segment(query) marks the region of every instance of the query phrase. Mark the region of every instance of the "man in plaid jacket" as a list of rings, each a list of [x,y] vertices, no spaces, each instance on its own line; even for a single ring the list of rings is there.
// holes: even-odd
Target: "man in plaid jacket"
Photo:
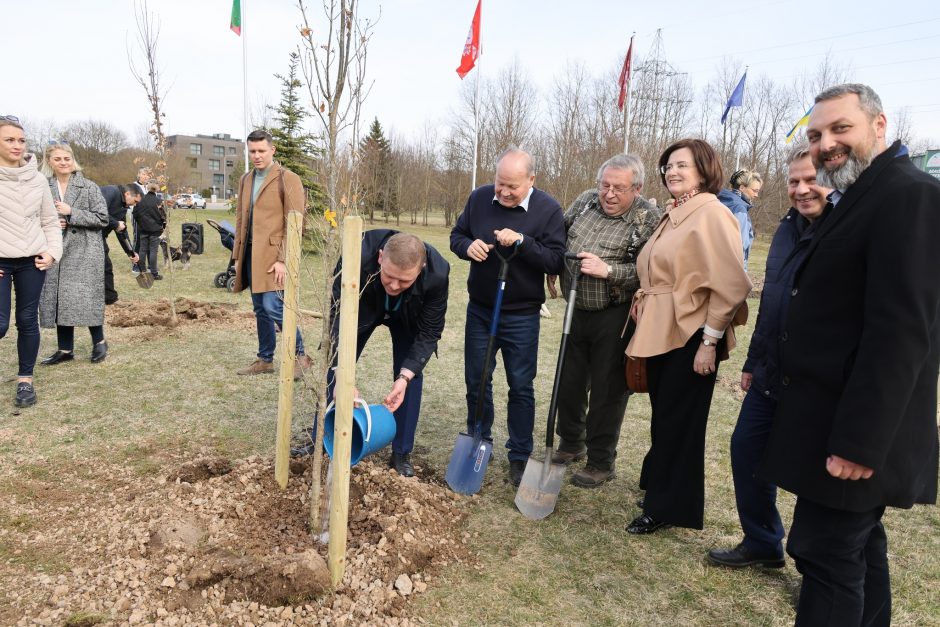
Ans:
[[[573,474],[572,483],[581,487],[597,487],[615,477],[616,446],[629,395],[624,374],[624,354],[633,326],[625,333],[632,296],[639,286],[635,262],[640,250],[660,222],[662,211],[641,196],[645,170],[638,156],[620,154],[606,161],[598,171],[597,188],[584,191],[565,213],[568,251],[578,253],[580,274],[565,363],[559,390],[557,432],[562,440],[551,461],[564,464],[587,457],[586,466]],[[551,296],[556,297],[555,277],[549,276],[547,285]],[[571,277],[562,274],[562,288],[567,293]]]

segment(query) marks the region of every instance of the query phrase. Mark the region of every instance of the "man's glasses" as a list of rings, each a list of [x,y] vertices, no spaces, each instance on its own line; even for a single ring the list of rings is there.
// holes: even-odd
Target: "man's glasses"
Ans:
[[[20,119],[18,117],[10,115],[2,115],[1,117],[0,115],[0,120],[4,121],[8,121],[18,123],[20,123]]]
[[[625,186],[613,186],[609,184],[605,183],[598,183],[598,189],[602,194],[606,194],[611,191],[618,196],[622,196],[628,193],[632,188]]]
[[[666,174],[674,169],[681,171],[689,169],[691,166],[690,164],[683,162],[679,162],[675,164],[668,164],[660,167],[659,169],[662,174]]]

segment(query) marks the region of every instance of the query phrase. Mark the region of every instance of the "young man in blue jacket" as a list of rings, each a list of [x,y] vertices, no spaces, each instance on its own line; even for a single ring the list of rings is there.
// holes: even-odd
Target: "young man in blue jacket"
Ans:
[[[435,353],[444,328],[449,286],[449,264],[434,247],[423,242],[416,236],[387,229],[377,229],[364,232],[361,253],[360,288],[357,333],[357,360],[374,331],[381,326],[388,327],[392,341],[392,387],[382,402],[396,417],[396,434],[393,440],[389,465],[405,478],[415,475],[411,458],[422,399],[423,370],[431,356]],[[338,338],[342,261],[336,266],[330,314],[331,334],[335,345]],[[294,456],[307,454],[312,451],[312,442],[292,450]],[[332,371],[328,378],[328,402],[332,400],[334,381]]]

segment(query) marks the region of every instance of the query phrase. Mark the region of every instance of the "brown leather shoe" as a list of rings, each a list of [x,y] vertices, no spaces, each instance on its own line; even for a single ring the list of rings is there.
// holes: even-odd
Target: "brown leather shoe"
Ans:
[[[565,451],[558,450],[554,451],[551,460],[553,464],[560,464],[567,465],[572,462],[586,458],[586,448],[578,452],[574,453]]]
[[[574,473],[570,482],[579,487],[590,488],[595,488],[600,486],[604,483],[610,481],[616,477],[615,469],[605,470],[601,470],[589,464],[583,468]]]
[[[300,380],[303,376],[305,372],[313,366],[313,362],[312,358],[305,354],[303,355],[297,355],[294,367],[294,380]]]
[[[237,371],[237,375],[255,375],[259,374],[270,373],[274,371],[274,367],[272,362],[267,362],[259,358],[257,359],[248,366]]]

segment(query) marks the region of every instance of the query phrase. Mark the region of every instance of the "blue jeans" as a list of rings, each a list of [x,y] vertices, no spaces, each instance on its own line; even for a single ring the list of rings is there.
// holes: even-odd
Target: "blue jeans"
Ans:
[[[422,400],[423,382],[423,374],[416,374],[407,387],[403,402],[393,414],[396,422],[396,433],[392,443],[392,452],[402,454],[412,453]],[[416,338],[408,334],[393,319],[385,323],[391,334],[393,349],[392,380],[396,378]],[[357,361],[376,327],[359,329],[357,337]],[[335,369],[330,369],[327,375],[327,404],[332,403],[335,384]],[[315,438],[316,420],[315,416],[313,428]]]
[[[0,339],[5,336],[9,328],[11,304],[11,287],[16,291],[16,305],[15,318],[17,330],[17,349],[19,364],[18,377],[32,377],[40,345],[40,332],[38,314],[38,307],[46,272],[36,269],[34,257],[0,258],[0,268],[3,272],[0,282]]]
[[[750,388],[743,402],[737,423],[731,439],[731,461],[738,515],[744,532],[744,546],[759,554],[770,554],[783,557],[783,544],[784,530],[776,504],[776,486],[755,477],[769,436],[777,403],[754,388]]]
[[[490,439],[494,416],[492,389],[492,375],[495,368],[496,352],[501,351],[508,385],[507,424],[509,437],[505,446],[509,450],[508,457],[509,461],[526,461],[533,450],[534,404],[534,390],[533,383],[537,370],[538,342],[540,326],[540,315],[536,313],[529,315],[511,315],[501,314],[497,329],[493,357],[485,367],[487,374],[481,422],[483,436]],[[489,337],[492,310],[472,302],[467,307],[465,334],[465,374],[468,433],[472,433],[480,381],[484,371],[483,361]]]
[[[256,320],[259,349],[256,357],[267,362],[272,362],[276,345],[276,335],[275,324],[279,330],[283,323],[283,292],[278,291],[256,293],[252,292],[251,297]],[[295,353],[302,356],[305,352],[302,336],[299,327],[296,331],[296,346]]]
[[[283,320],[283,291],[273,291],[256,293],[252,291],[251,296],[255,315],[259,348],[256,356],[260,359],[267,362],[273,362],[276,346],[276,324],[278,329],[282,328]],[[244,280],[250,290],[251,280],[251,248],[246,246],[246,255],[243,262]],[[305,352],[302,336],[298,326],[296,333],[296,344],[295,353],[302,356]]]

